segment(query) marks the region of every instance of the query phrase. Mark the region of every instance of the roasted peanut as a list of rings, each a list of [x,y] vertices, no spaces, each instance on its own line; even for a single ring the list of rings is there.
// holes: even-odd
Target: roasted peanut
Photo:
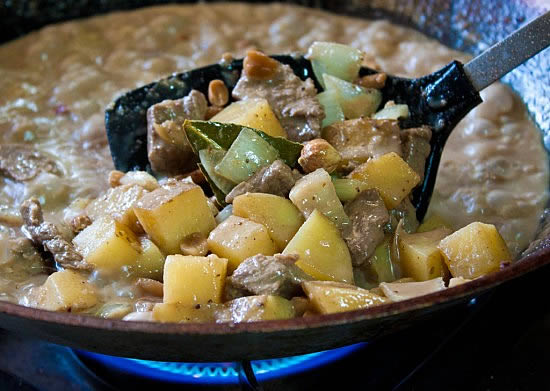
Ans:
[[[92,222],[88,215],[82,214],[83,215],[78,215],[71,219],[70,224],[71,229],[74,233],[78,233],[85,229],[87,227],[92,224]]]
[[[272,78],[277,70],[279,63],[275,60],[271,58],[263,53],[255,50],[249,50],[244,60],[243,65],[243,69],[245,74],[249,77],[255,79],[262,79],[264,80]]]
[[[154,296],[159,297],[163,297],[163,283],[153,279],[147,278],[138,278],[136,281],[136,285],[145,292]]]
[[[208,99],[211,105],[221,107],[225,106],[228,102],[229,98],[229,93],[227,88],[223,81],[219,79],[215,79],[210,81],[208,89]]]
[[[120,180],[125,174],[123,172],[116,170],[111,170],[108,176],[108,180],[109,184],[112,188],[117,187],[121,185]]]
[[[386,82],[387,77],[386,73],[378,73],[374,74],[361,77],[358,81],[358,84],[366,88],[372,88],[379,89],[383,88]]]
[[[330,173],[334,171],[339,165],[342,159],[338,151],[324,139],[315,139],[305,143],[302,149],[300,159],[299,157],[298,162],[306,173],[312,172],[319,168],[323,168]]]

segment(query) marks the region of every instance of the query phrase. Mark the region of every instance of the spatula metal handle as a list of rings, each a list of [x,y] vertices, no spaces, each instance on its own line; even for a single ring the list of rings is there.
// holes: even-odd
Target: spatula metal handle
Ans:
[[[550,45],[550,11],[549,11],[534,19],[517,30],[510,35],[464,65],[464,71],[477,91],[480,91],[502,77],[512,70]]]

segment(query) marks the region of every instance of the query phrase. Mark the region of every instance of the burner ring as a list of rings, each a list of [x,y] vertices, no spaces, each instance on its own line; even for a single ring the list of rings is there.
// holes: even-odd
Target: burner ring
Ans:
[[[113,370],[153,380],[174,383],[210,385],[215,384],[239,384],[238,364],[231,362],[209,363],[165,362],[152,361],[111,356],[84,351],[76,351],[77,355],[93,361]],[[251,365],[258,381],[267,381],[272,379],[296,374],[325,365],[348,355],[364,347],[367,343],[360,343],[345,347],[302,355],[281,358],[251,361]]]

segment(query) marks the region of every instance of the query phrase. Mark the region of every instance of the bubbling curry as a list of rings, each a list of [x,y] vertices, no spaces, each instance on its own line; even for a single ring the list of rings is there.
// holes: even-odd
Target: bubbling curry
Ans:
[[[455,58],[464,61],[468,58],[414,31],[382,21],[366,21],[288,5],[200,4],[145,8],[51,26],[0,47],[1,96],[0,107],[0,298],[36,308],[131,320],[170,322],[243,322],[311,316],[371,307],[447,289],[508,266],[534,237],[547,199],[547,158],[537,130],[529,120],[521,101],[500,83],[490,87],[481,95],[486,100],[459,124],[447,142],[427,219],[418,223],[409,194],[422,181],[432,130],[427,126],[402,130],[398,121],[408,116],[408,106],[390,102],[381,107],[381,92],[388,73],[414,77],[432,72]],[[185,98],[157,103],[147,110],[147,148],[151,172],[113,170],[103,124],[103,110],[118,94],[170,74],[214,62],[226,63],[234,57],[245,57],[242,74],[231,92],[222,80],[211,80],[207,91],[191,91]],[[322,89],[318,91],[311,79],[301,80],[287,67],[263,53],[306,52]],[[363,78],[357,74],[362,64],[379,71]]]

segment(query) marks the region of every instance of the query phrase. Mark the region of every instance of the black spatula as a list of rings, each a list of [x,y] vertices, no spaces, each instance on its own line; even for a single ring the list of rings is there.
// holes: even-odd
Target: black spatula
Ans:
[[[403,129],[428,124],[433,130],[430,155],[427,160],[424,182],[413,193],[413,203],[417,210],[417,217],[421,221],[427,209],[434,186],[438,167],[444,145],[454,127],[467,113],[481,102],[480,91],[550,45],[550,12],[547,12],[525,25],[466,64],[454,61],[437,71],[421,78],[411,79],[389,76],[382,91],[383,97],[382,105],[389,100],[408,105],[410,116],[400,124]],[[215,64],[174,75],[131,91],[121,96],[107,108],[105,118],[107,134],[112,157],[116,168],[123,171],[148,169],[146,138],[146,112],[149,107],[166,99],[178,99],[184,97],[194,88],[206,94],[210,80],[222,79],[231,92],[242,72],[242,60],[235,60],[229,64]],[[310,62],[301,56],[275,55],[275,59],[290,66],[301,79],[311,78],[315,81],[317,88],[321,89],[313,73]],[[361,68],[360,76],[376,73],[373,69]]]

